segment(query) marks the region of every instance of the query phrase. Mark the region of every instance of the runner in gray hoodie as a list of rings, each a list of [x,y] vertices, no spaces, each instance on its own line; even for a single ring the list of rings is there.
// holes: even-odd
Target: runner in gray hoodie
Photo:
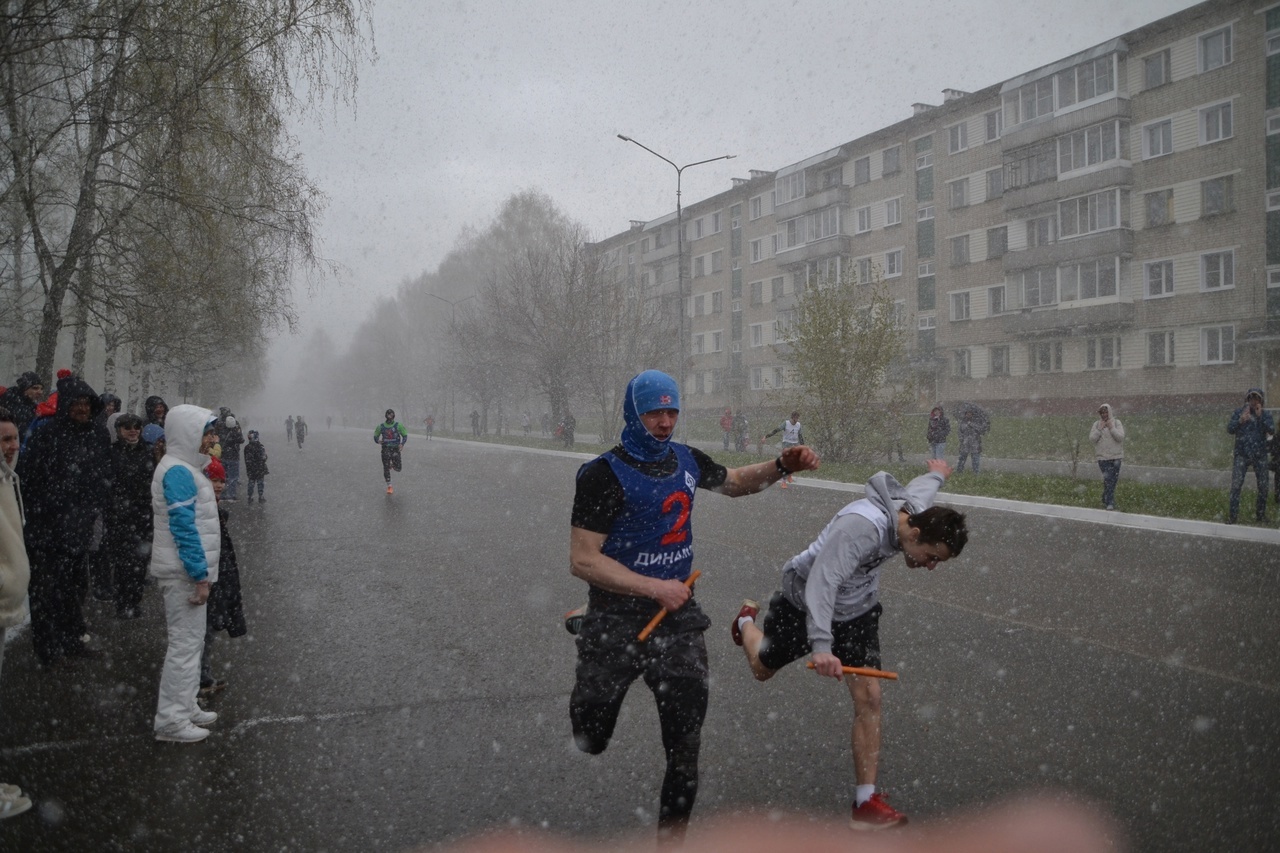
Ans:
[[[743,646],[753,673],[759,681],[769,680],[783,666],[809,653],[817,673],[842,680],[842,666],[880,667],[878,631],[880,568],[888,558],[901,551],[908,567],[931,569],[960,553],[968,539],[964,516],[952,509],[934,506],[935,496],[952,470],[944,460],[928,459],[929,472],[903,486],[887,472],[879,472],[867,481],[865,497],[842,507],[808,548],[783,565],[782,589],[773,596],[762,629],[755,625],[759,604],[747,599],[730,628],[734,641]],[[854,675],[847,683],[854,706],[852,738],[857,789],[850,825],[855,829],[882,829],[907,823],[907,817],[889,805],[875,789],[880,742],[881,697],[879,679]]]

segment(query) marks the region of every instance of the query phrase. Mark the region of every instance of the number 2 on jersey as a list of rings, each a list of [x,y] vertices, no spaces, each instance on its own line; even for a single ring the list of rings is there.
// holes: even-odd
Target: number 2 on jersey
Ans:
[[[688,494],[682,491],[678,491],[670,494],[664,501],[662,507],[663,513],[671,513],[676,505],[679,504],[679,512],[670,530],[662,536],[660,542],[662,546],[685,542],[689,535],[688,524],[691,508],[691,500]]]

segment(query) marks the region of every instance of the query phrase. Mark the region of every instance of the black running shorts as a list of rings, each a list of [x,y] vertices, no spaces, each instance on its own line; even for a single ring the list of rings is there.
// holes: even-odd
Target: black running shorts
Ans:
[[[773,671],[810,653],[811,649],[807,634],[807,618],[805,613],[790,603],[780,591],[773,594],[763,625],[764,638],[758,655],[762,664]],[[852,620],[832,623],[833,642],[832,653],[846,666],[855,666],[879,669],[881,665],[878,631],[878,622],[883,607],[877,603],[870,611]]]

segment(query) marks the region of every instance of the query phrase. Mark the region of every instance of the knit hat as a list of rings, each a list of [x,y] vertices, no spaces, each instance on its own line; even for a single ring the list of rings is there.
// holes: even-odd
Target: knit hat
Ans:
[[[235,418],[231,416],[227,416],[225,420],[225,426],[229,428],[233,428],[237,426],[237,422]]]
[[[142,434],[142,438],[148,446],[152,446],[157,442],[165,439],[164,429],[157,424],[152,423],[146,425],[143,429]]]
[[[217,458],[212,458],[206,465],[204,469],[205,475],[211,480],[221,481],[225,482],[227,478],[224,466]]]

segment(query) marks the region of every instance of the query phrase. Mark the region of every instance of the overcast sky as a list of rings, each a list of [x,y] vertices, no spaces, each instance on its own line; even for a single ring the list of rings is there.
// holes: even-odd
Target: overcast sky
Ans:
[[[276,350],[282,358],[321,325],[342,344],[374,299],[439,264],[465,225],[485,225],[506,197],[521,189],[539,188],[598,238],[624,230],[630,219],[653,219],[674,210],[675,170],[615,135],[624,132],[681,164],[729,153],[737,159],[688,169],[683,186],[686,203],[720,192],[752,169],[774,170],[911,116],[912,102],[941,103],[941,89],[976,90],[1033,69],[1189,6],[1188,0],[1077,0],[1056,4],[1003,0],[760,0],[640,3],[567,0],[466,1],[374,0],[374,35],[379,61],[361,72],[355,110],[297,124],[295,130],[308,169],[330,198],[318,228],[323,254],[344,269],[316,295],[299,294],[302,332]]]

